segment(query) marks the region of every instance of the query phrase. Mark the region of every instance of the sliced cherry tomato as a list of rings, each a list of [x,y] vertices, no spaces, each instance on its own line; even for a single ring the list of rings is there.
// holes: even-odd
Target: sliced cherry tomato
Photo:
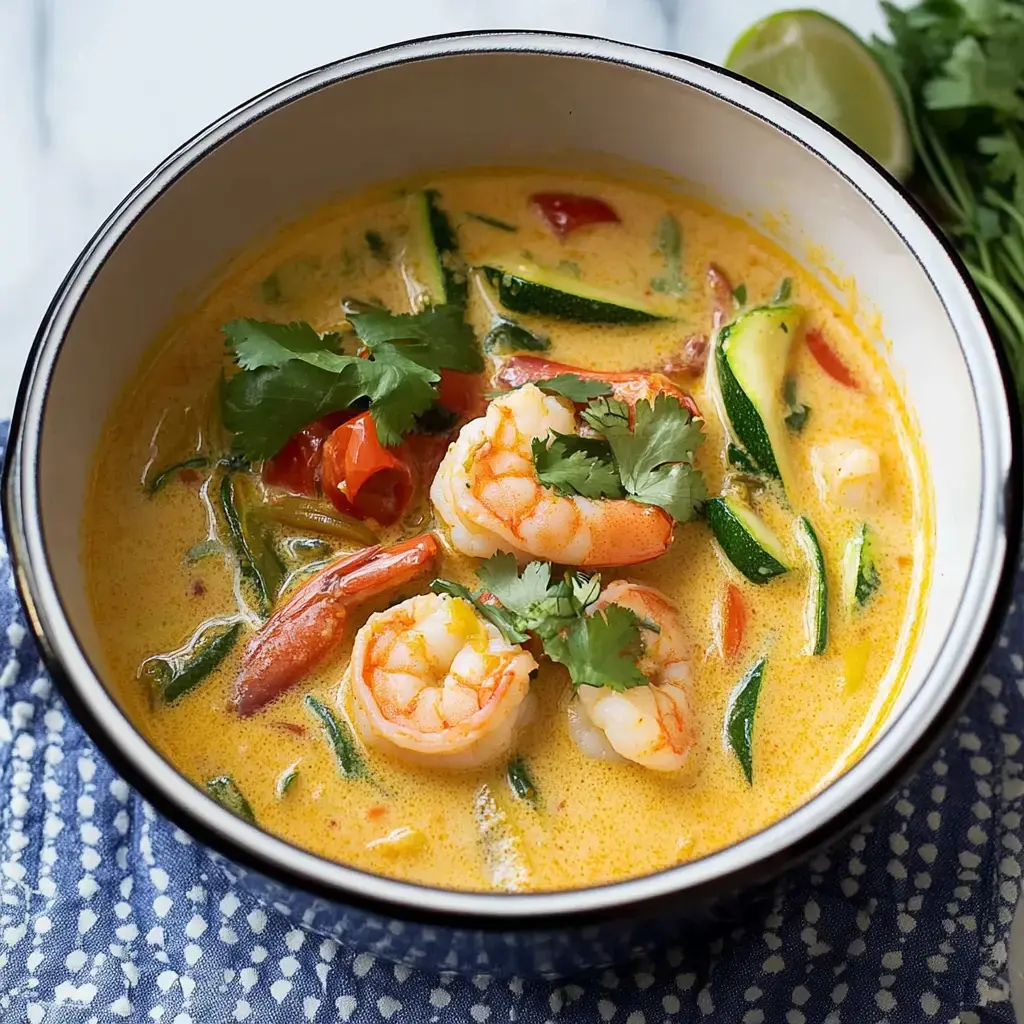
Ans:
[[[587,225],[599,223],[620,223],[620,218],[613,208],[602,200],[595,197],[566,193],[537,193],[530,197],[531,205],[548,227],[559,239],[563,239],[572,232]]]
[[[342,424],[332,433],[323,446],[323,490],[339,510],[362,519],[371,518],[384,525],[392,525],[404,512],[413,494],[414,482],[412,470],[404,457],[404,445],[390,450],[380,444],[370,412],[364,412]]]
[[[275,456],[264,463],[263,478],[268,485],[281,487],[298,494],[315,495],[320,491],[321,463],[321,451],[324,443],[334,430],[349,418],[349,413],[336,413],[324,417],[310,424],[291,438]]]
[[[853,389],[859,389],[859,384],[849,369],[828,344],[820,330],[813,328],[806,332],[807,347],[818,364],[825,373],[844,386]]]
[[[747,620],[747,612],[740,589],[734,584],[729,583],[726,590],[723,613],[723,633],[722,642],[723,652],[726,658],[731,660],[741,648],[745,632]]]

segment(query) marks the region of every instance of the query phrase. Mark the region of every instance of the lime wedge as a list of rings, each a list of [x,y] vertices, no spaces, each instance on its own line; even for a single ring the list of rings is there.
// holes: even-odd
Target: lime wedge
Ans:
[[[900,103],[886,75],[865,43],[843,24],[816,10],[796,10],[776,13],[754,24],[735,42],[725,62],[727,67],[791,100],[817,115],[865,150],[898,179],[907,176],[911,165],[911,146]]]

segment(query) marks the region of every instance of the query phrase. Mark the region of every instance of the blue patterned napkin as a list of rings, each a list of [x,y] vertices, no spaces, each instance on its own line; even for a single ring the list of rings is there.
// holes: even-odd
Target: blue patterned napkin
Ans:
[[[228,882],[194,841],[156,813],[115,774],[67,711],[44,672],[18,606],[6,551],[0,546],[0,1018],[9,1022],[151,1021],[166,1024],[217,1024],[229,1021],[477,1022],[611,1022],[641,1024],[708,1019],[739,1024],[841,1024],[845,1022],[1013,1024],[1007,977],[1007,940],[1022,869],[1024,670],[1024,625],[1018,602],[975,697],[942,751],[868,826],[794,877],[764,918],[718,940],[700,954],[667,948],[641,962],[566,983],[426,975],[339,947]]]

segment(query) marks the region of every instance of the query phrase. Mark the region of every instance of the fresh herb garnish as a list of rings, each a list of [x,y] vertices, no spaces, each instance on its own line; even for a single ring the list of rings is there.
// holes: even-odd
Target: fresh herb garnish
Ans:
[[[282,772],[278,778],[276,784],[276,794],[279,799],[283,799],[289,790],[299,777],[299,762],[296,761]]]
[[[735,691],[730,703],[726,720],[726,737],[742,768],[748,784],[753,783],[753,730],[755,717],[766,661],[766,657],[761,657],[747,673]]]
[[[350,779],[362,778],[368,774],[366,766],[351,730],[347,723],[340,720],[328,706],[312,695],[307,695],[304,700],[305,705],[321,724],[335,755],[339,770],[344,777]]]
[[[509,786],[514,796],[536,808],[539,804],[539,794],[525,761],[521,755],[517,755],[507,764],[506,775]]]
[[[239,509],[234,482],[230,474],[225,474],[221,481],[219,492],[220,507],[230,541],[238,562],[241,578],[249,584],[255,594],[258,611],[263,618],[268,617],[284,581],[285,570],[271,539],[263,529],[250,522],[244,511]]]
[[[573,373],[562,373],[551,378],[532,381],[535,386],[548,393],[557,394],[567,398],[575,403],[582,404],[588,402],[593,399],[612,394],[611,386],[602,381],[584,377]]]
[[[547,656],[567,667],[574,685],[608,686],[619,691],[649,683],[637,666],[642,647],[640,619],[630,610],[616,604],[588,615],[588,610],[600,594],[601,576],[569,571],[560,581],[552,583],[550,563],[530,562],[520,574],[514,556],[500,553],[485,561],[477,570],[482,586],[502,605],[520,633],[533,633],[541,639]]]
[[[784,421],[789,430],[795,433],[800,433],[805,427],[811,412],[811,408],[797,399],[795,377],[787,376],[784,381],[783,388],[783,397],[787,410]]]
[[[892,41],[875,38],[871,43],[899,94],[917,161],[911,187],[921,196],[955,242],[985,300],[1015,374],[1020,397],[1024,399],[1024,140],[1024,61],[1024,9],[1018,1],[944,2],[929,0],[904,10],[883,2]]]
[[[492,227],[503,231],[512,233],[518,230],[516,226],[489,215],[473,212],[467,212],[467,216],[477,221]]]
[[[391,256],[391,252],[390,247],[381,234],[374,230],[367,230],[364,237],[371,254],[376,258],[382,261],[388,261]]]
[[[605,439],[553,432],[546,438],[534,438],[532,442],[533,459],[540,483],[553,489],[562,496],[580,496],[594,499],[605,498],[624,498],[625,494],[609,443]]]
[[[139,675],[153,686],[162,702],[166,704],[172,703],[193,689],[216,669],[233,648],[242,630],[241,622],[226,624],[220,623],[203,625],[183,648],[166,655],[147,658],[142,666]]]
[[[692,466],[693,454],[704,439],[700,423],[676,396],[661,391],[652,403],[640,400],[633,409],[634,423],[630,425],[630,409],[624,402],[611,398],[599,398],[581,413],[587,424],[607,440],[617,463],[623,487],[630,498],[641,503],[659,506],[671,514],[677,522],[687,522],[694,518],[707,494],[702,475]]]
[[[670,213],[665,213],[659,221],[655,234],[655,246],[664,259],[666,271],[664,276],[652,279],[651,286],[655,291],[680,296],[687,290],[687,283],[682,273],[682,231],[678,220]]]
[[[380,308],[347,313],[357,335],[370,354],[370,359],[343,353],[339,334],[320,335],[306,322],[286,324],[236,319],[223,327],[240,369],[223,387],[223,417],[226,428],[235,434],[235,445],[251,460],[273,457],[295,432],[326,413],[344,410],[361,400],[368,400],[380,441],[385,445],[396,445],[404,434],[414,428],[416,418],[436,403],[440,369],[480,372],[484,363],[471,328],[465,323],[461,305],[434,306],[418,314],[396,315]]]
[[[747,288],[745,283],[741,283],[735,287],[732,294],[737,305],[743,307],[747,302]]]
[[[250,824],[255,824],[255,816],[250,803],[231,776],[226,774],[210,779],[205,783],[208,793],[224,807]]]
[[[487,353],[504,353],[516,351],[545,351],[550,349],[550,339],[535,334],[511,320],[502,318],[497,321],[484,338],[483,347]]]
[[[771,300],[771,304],[783,304],[789,301],[792,295],[793,285],[793,280],[789,277],[784,277],[781,281]]]
[[[146,492],[150,497],[159,491],[176,475],[185,470],[209,468],[212,463],[210,457],[197,455],[182,460],[164,468],[156,473],[144,486]]]

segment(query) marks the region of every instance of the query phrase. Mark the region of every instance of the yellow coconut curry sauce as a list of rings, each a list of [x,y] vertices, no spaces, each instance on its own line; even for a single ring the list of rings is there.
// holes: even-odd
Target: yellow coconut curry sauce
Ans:
[[[594,885],[662,869],[733,844],[795,809],[860,755],[899,687],[912,652],[930,566],[929,485],[896,381],[845,310],[792,258],[744,223],[680,195],[614,179],[527,172],[477,172],[388,187],[330,206],[243,256],[155,346],[114,410],[96,456],[83,553],[110,681],[131,719],[182,773],[257,825],[330,859],[389,876],[455,889],[549,890]],[[476,544],[516,552],[534,587],[547,562],[560,596],[530,618],[509,590],[497,627],[464,598],[436,597],[448,639],[368,638],[363,659],[388,658],[406,673],[383,686],[382,743],[346,676],[355,637],[369,618],[444,579],[478,592]],[[428,493],[435,472],[447,473],[455,501],[501,438],[438,459],[489,401],[537,422],[521,482],[557,510],[589,508],[587,523],[624,511],[604,534],[570,518],[509,537],[439,513]],[[344,602],[346,573],[332,559],[424,535],[439,538],[441,555],[412,543],[423,564],[389,588],[385,560],[369,600]],[[671,599],[664,621],[643,609],[612,614],[593,597],[615,579],[650,585]],[[412,707],[451,668],[452,703]],[[341,586],[296,612],[296,600],[326,574]],[[480,375],[446,373],[437,409],[437,368],[471,366],[483,350]],[[546,428],[561,416],[589,438],[561,441]],[[479,701],[479,736],[465,737],[465,697]],[[604,373],[635,371],[611,383],[535,360]],[[704,442],[695,446],[686,395],[700,413]],[[568,723],[584,703],[571,678],[588,699],[582,734]],[[287,439],[330,412],[304,442]],[[360,477],[361,442],[377,453]],[[643,751],[650,729],[666,757]],[[442,662],[417,679],[417,658]],[[507,633],[530,635],[521,654]],[[352,369],[347,353],[379,366]],[[399,382],[381,382],[389,359]],[[378,628],[405,628],[395,614]],[[498,556],[502,579],[516,567]],[[639,694],[666,691],[647,705]]]

